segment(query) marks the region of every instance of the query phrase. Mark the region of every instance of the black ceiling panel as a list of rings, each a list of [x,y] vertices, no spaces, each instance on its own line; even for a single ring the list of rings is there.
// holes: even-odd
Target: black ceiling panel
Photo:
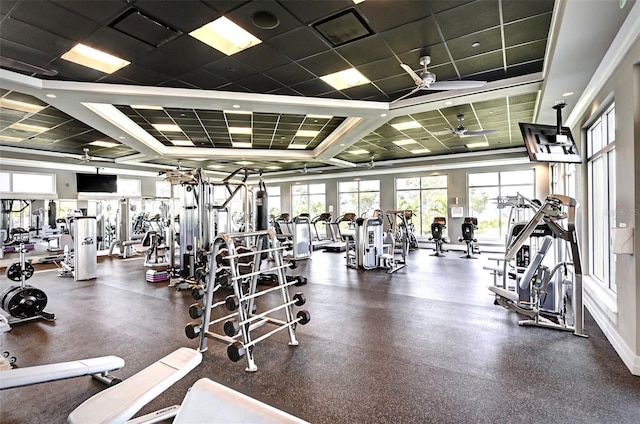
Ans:
[[[72,41],[36,27],[30,25],[15,19],[7,19],[0,25],[0,32],[2,39],[11,41],[18,44],[40,51],[53,56],[57,56],[62,54],[71,48],[75,43]]]
[[[298,60],[329,50],[328,44],[324,41],[314,31],[307,27],[300,27],[290,32],[274,38],[267,41],[266,44],[271,45],[284,54],[294,60]]]
[[[248,2],[225,15],[228,18],[264,42],[272,38],[289,31],[299,26],[301,22],[277,2],[254,1]],[[268,20],[269,17],[275,19],[275,27],[271,29]],[[268,23],[265,26],[263,22]]]
[[[143,85],[155,86],[172,78],[165,74],[160,73],[152,69],[148,68],[133,63],[115,72],[115,75],[131,80]]]
[[[283,65],[265,72],[265,74],[284,85],[288,86],[312,79],[314,78],[314,76],[296,63],[288,63],[290,64]]]
[[[159,47],[155,52],[159,51],[171,57],[174,62],[181,62],[189,65],[191,69],[202,66],[226,56],[219,51],[211,47],[188,35],[183,35]]]
[[[435,15],[435,18],[445,38],[450,39],[491,28],[496,27],[500,25],[500,17],[498,0],[480,0]]]
[[[176,53],[176,50],[172,48],[168,53],[164,53],[161,49],[157,49],[136,61],[136,63],[142,66],[151,68],[161,73],[174,77],[183,74],[192,70],[194,66],[189,62],[177,60],[171,53]],[[186,54],[185,52],[180,52],[180,56]]]
[[[52,59],[51,54],[46,53],[0,38],[0,48],[1,56],[7,58],[43,68],[52,69],[51,67],[47,66]],[[11,69],[21,73],[31,74],[33,73],[16,68]]]
[[[153,49],[153,47],[143,42],[128,36],[120,32],[108,27],[102,27],[96,31],[84,40],[83,44],[96,48],[131,62],[138,58],[150,53]]]
[[[493,51],[500,50],[502,47],[502,43],[501,32],[499,28],[494,28],[492,29],[464,36],[447,41],[447,45],[450,50],[454,60],[462,59],[473,56],[482,54]],[[473,43],[479,43],[478,47]]]
[[[107,24],[129,7],[126,2],[112,1],[78,0],[56,0],[56,4],[66,9],[100,24]]]
[[[552,0],[521,0],[517,1],[503,1],[502,5],[504,20],[505,23],[537,15],[538,14],[551,13],[555,2]]]
[[[456,61],[456,65],[461,75],[463,76],[476,74],[488,69],[499,69],[504,67],[504,63],[501,51],[497,51]]]
[[[444,41],[442,38],[432,17],[427,17],[422,19],[382,33],[382,36],[393,51],[399,54],[413,50],[425,48]]]
[[[368,19],[370,26],[378,33],[400,26],[406,25],[407,22],[415,21],[430,15],[430,2],[426,1],[395,1],[391,7],[393,11],[390,11],[390,6],[387,2],[381,1],[366,1],[357,5],[357,9],[361,10]]]
[[[88,19],[60,7],[53,3],[42,1],[21,1],[12,12],[12,18],[17,19],[63,37],[74,40],[81,40],[99,27],[98,25]]]
[[[298,64],[302,66],[312,73],[319,77],[322,76],[350,68],[349,63],[344,60],[341,56],[334,51],[327,51],[305,59],[298,61]]]
[[[234,56],[237,60],[259,71],[266,71],[291,62],[285,55],[280,53],[271,46],[264,44],[259,44],[248,49],[237,53]]]
[[[507,65],[509,66],[513,65],[537,60],[542,56],[544,56],[546,45],[546,40],[523,44],[515,47],[507,48],[506,51]]]
[[[315,79],[296,84],[290,87],[305,96],[318,96],[324,93],[329,93],[327,92],[333,91],[333,88],[325,82],[319,79]]]
[[[129,36],[146,43],[151,46],[158,47],[182,34],[180,31],[154,19],[146,15],[141,11],[132,8],[112,22],[110,26],[115,29]]]
[[[211,72],[220,77],[230,81],[235,81],[257,74],[257,71],[253,68],[229,56],[225,56],[209,64],[204,67],[207,71]]]
[[[388,46],[382,37],[377,35],[372,35],[372,36],[346,44],[337,48],[337,52],[345,58],[350,63],[355,66],[357,66],[374,61],[383,59],[393,55],[393,53]]]
[[[529,19],[525,19],[504,26],[505,39],[505,43],[507,47],[525,43],[529,41],[542,40],[547,38],[551,20],[551,14],[545,14]]]
[[[196,69],[192,71],[182,75],[178,78],[183,81],[198,87],[205,89],[216,89],[222,87],[230,83],[229,81],[203,69]]]

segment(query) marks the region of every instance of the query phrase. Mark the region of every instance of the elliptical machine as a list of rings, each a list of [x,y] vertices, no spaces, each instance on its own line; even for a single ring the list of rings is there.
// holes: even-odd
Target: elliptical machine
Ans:
[[[9,331],[10,325],[38,319],[44,319],[50,321],[55,320],[55,314],[44,311],[48,299],[45,292],[33,286],[25,284],[27,280],[33,276],[34,268],[30,261],[26,261],[25,256],[27,250],[23,244],[19,245],[20,258],[19,262],[14,263],[7,268],[6,275],[10,280],[21,283],[18,285],[13,285],[4,290],[0,295],[0,307],[9,314],[8,318],[0,314],[0,332]]]

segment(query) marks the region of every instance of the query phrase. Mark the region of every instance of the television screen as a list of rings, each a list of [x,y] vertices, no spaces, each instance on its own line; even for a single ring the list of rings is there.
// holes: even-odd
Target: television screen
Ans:
[[[92,174],[76,173],[77,189],[78,192],[103,193],[117,193],[117,176],[115,175]]]
[[[531,161],[536,162],[580,163],[582,160],[569,128],[567,127],[562,127],[559,135],[556,126],[526,123],[519,123],[524,142]]]

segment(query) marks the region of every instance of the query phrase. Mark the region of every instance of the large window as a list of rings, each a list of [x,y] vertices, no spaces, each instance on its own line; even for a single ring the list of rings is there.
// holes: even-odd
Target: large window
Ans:
[[[117,194],[121,196],[128,196],[137,197],[141,196],[141,181],[139,180],[118,178],[117,183]]]
[[[303,213],[309,213],[312,217],[320,214],[326,211],[326,188],[325,184],[297,184],[292,186],[292,217],[297,216]]]
[[[399,210],[407,209],[412,210],[415,216],[420,217],[420,222],[413,222],[416,227],[416,232],[420,235],[426,235],[430,234],[432,221],[434,217],[447,217],[447,175],[438,175],[436,176],[431,176],[408,178],[398,178],[396,181],[396,205]]]
[[[613,104],[593,122],[587,130],[588,180],[589,203],[588,208],[590,274],[612,290],[616,292],[615,275],[615,257],[610,249],[611,241],[611,228],[616,226],[615,201],[615,108]]]
[[[3,172],[0,177],[0,191],[5,192],[39,194],[56,194],[56,176],[52,174],[24,173],[16,172]]]
[[[498,209],[497,204],[498,197],[514,197],[519,194],[530,199],[534,199],[535,187],[535,170],[529,170],[477,173],[468,173],[468,207],[469,215],[478,218],[478,228],[475,233],[485,239],[499,239],[504,238],[508,229],[510,212],[509,208]]]
[[[341,182],[338,184],[339,198],[339,212],[341,215],[345,213],[356,213],[357,216],[372,216],[374,210],[380,208],[380,184],[379,180],[370,180],[368,181],[359,181]]]
[[[277,217],[281,214],[281,186],[268,186],[267,189],[268,201],[267,199],[268,205],[268,209],[269,215]]]

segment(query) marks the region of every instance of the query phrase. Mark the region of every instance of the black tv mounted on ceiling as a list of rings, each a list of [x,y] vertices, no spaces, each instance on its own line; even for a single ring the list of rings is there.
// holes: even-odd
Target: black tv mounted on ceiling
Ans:
[[[76,173],[77,190],[78,192],[101,193],[117,193],[117,176],[115,175],[94,174]]]
[[[519,125],[529,157],[530,161],[535,162],[574,163],[581,163],[582,159],[579,153],[575,142],[569,128],[562,126],[562,110],[566,104],[562,101],[556,103],[553,107],[556,111],[557,122],[555,126],[529,123],[519,123]]]

